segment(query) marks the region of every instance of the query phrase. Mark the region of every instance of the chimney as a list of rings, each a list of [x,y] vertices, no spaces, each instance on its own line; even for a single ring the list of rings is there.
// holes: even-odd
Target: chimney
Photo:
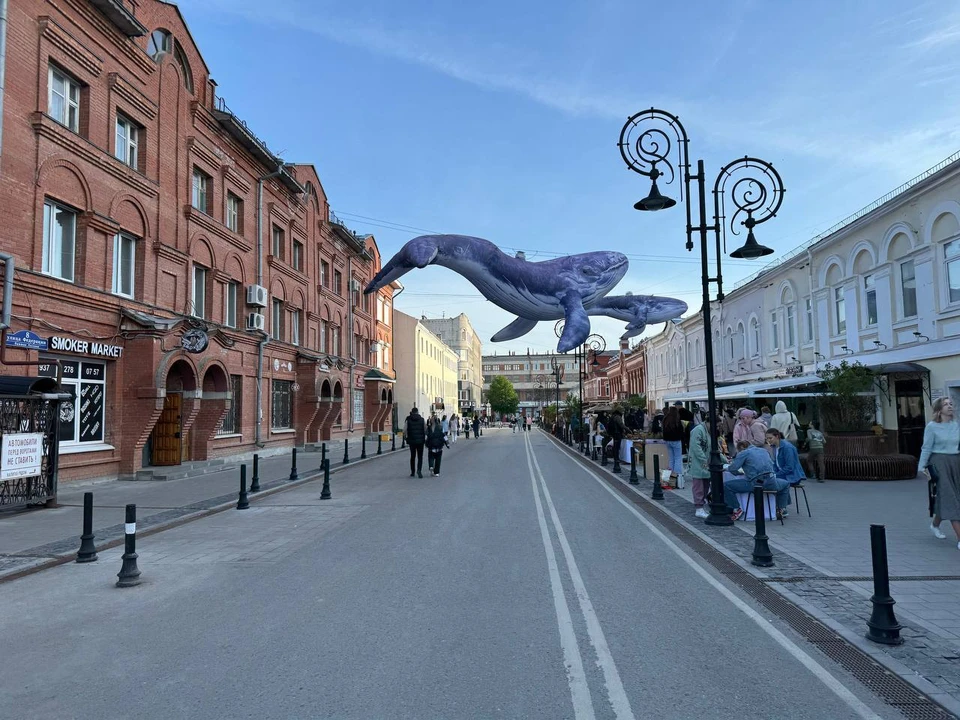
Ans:
[[[621,339],[620,342],[620,350],[622,354],[628,350],[629,350],[629,339]]]

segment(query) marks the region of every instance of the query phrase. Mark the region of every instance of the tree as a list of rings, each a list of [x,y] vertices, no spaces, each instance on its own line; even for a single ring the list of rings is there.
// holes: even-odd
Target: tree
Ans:
[[[489,403],[493,412],[503,415],[509,415],[514,414],[517,410],[519,402],[518,395],[512,384],[506,377],[500,376],[495,376],[491,382],[487,400]]]
[[[851,364],[842,360],[838,367],[828,363],[819,374],[825,385],[825,392],[817,396],[821,416],[826,430],[845,432],[869,430],[875,418],[876,404],[874,395],[863,395],[874,390],[875,372],[858,362]]]
[[[582,418],[582,403],[579,397],[573,392],[568,393],[565,401],[566,405],[563,414],[568,420],[572,420],[574,418]]]

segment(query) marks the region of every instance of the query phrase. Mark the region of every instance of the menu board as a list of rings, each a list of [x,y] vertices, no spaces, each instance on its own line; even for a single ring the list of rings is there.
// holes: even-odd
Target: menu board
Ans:
[[[80,384],[79,411],[79,442],[98,442],[103,441],[104,387],[102,383],[85,383]]]

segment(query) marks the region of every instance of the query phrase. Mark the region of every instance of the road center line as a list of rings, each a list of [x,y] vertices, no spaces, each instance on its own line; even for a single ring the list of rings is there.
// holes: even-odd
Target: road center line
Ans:
[[[792,656],[797,660],[864,720],[882,720],[877,714],[858,698],[825,668],[795,643],[783,634],[761,615],[710,574],[681,547],[671,538],[664,533],[589,468],[578,462],[577,466],[594,480],[616,500],[637,517],[647,528],[715,589],[752,620]],[[550,443],[551,447],[566,458],[566,454]]]
[[[525,437],[529,455],[536,470],[559,542],[561,546],[587,628],[588,634],[597,656],[597,663],[603,672],[608,698],[618,720],[634,720],[635,718],[614,660],[608,646],[599,620],[593,606],[566,536],[561,524],[528,434]]]
[[[576,635],[560,576],[558,564],[543,509],[531,459],[532,453],[527,441],[526,446],[528,467],[532,484],[542,542],[545,550],[564,660],[568,682],[570,688],[575,718],[579,720],[594,720],[595,716],[590,691],[586,678]]]

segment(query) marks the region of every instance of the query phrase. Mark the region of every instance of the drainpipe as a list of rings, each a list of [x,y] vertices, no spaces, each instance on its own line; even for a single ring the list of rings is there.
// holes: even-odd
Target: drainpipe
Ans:
[[[4,107],[5,71],[6,43],[7,13],[8,15],[8,0],[0,0],[0,162],[2,162],[3,111]],[[8,304],[4,303],[4,313],[6,316]],[[9,317],[5,322],[9,323]]]
[[[264,181],[268,180],[281,174],[284,166],[280,165],[276,170],[258,179],[257,198],[257,239],[256,243],[257,263],[257,285],[263,286],[263,222],[262,218],[263,192]],[[265,332],[258,343],[258,353],[256,381],[257,411],[257,419],[255,431],[255,443],[257,447],[263,447],[262,434],[262,422],[263,418],[262,397],[264,349],[269,340],[269,336]]]

